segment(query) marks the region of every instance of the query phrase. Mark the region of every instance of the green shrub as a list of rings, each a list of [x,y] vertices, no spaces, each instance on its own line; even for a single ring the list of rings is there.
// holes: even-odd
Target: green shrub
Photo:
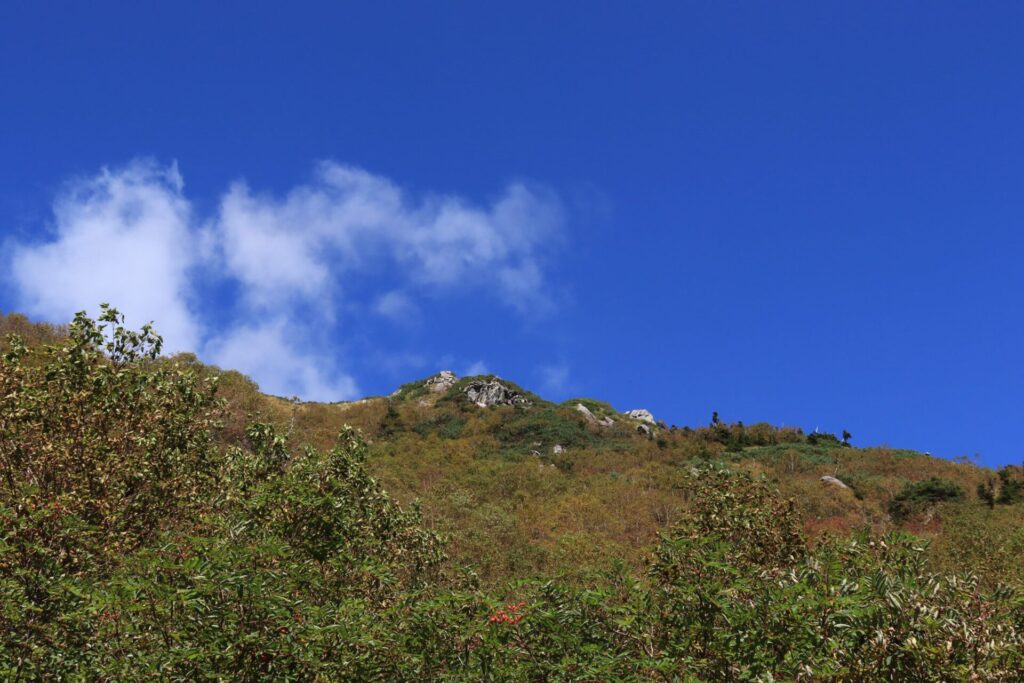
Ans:
[[[811,445],[840,446],[843,444],[834,434],[822,432],[812,432],[806,436],[807,443]]]
[[[889,509],[890,514],[895,521],[900,522],[938,503],[963,499],[964,495],[963,489],[953,482],[935,477],[923,481],[908,483],[900,493],[890,502]]]
[[[995,501],[1001,504],[1015,504],[1024,501],[1024,478],[1021,478],[1020,469],[1022,468],[1006,466],[997,471],[1000,482],[998,499]]]
[[[542,448],[548,449],[557,444],[566,447],[579,448],[593,443],[595,438],[587,429],[584,419],[568,409],[549,406],[536,406],[523,410],[509,410],[507,417],[494,427],[492,433],[505,447],[513,447],[521,450],[529,444],[540,443]]]
[[[467,416],[448,413],[441,413],[417,424],[413,430],[422,436],[425,436],[434,433],[443,439],[455,439],[461,436],[468,422]]]
[[[0,364],[0,504],[14,510],[52,509],[61,519],[61,525],[76,524],[75,545],[50,548],[64,563],[95,562],[97,553],[108,554],[133,549],[148,540],[165,521],[205,501],[217,463],[211,430],[216,424],[215,379],[204,380],[189,366],[157,362],[162,340],[148,326],[135,333],[124,328],[118,311],[105,306],[97,322],[80,313],[70,326],[68,342],[30,351],[15,338]],[[46,543],[47,535],[7,529],[17,540],[28,534],[35,542]],[[25,363],[30,354],[36,363]]]

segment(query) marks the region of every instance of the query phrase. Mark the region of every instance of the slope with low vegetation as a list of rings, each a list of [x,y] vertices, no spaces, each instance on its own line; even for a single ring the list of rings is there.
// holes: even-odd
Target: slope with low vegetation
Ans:
[[[1021,467],[993,472],[908,451],[848,446],[846,438],[714,419],[708,427],[678,428],[631,419],[604,403],[582,399],[557,405],[509,384],[525,400],[482,407],[465,395],[466,386],[496,377],[413,383],[391,397],[339,404],[303,403],[262,395],[249,379],[185,356],[163,357],[153,330],[127,331],[116,311],[106,309],[97,321],[80,314],[68,328],[33,325],[20,316],[0,317],[0,383],[0,673],[10,680],[656,680],[723,681],[1024,680]]]

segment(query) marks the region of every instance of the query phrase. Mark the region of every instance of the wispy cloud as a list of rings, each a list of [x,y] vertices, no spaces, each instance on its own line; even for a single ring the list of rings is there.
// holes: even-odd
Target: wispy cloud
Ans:
[[[484,375],[491,374],[485,362],[481,360],[477,360],[466,367],[463,372],[463,376],[469,376]]]
[[[406,325],[416,323],[419,318],[419,308],[410,296],[400,291],[389,291],[377,298],[374,304],[373,309],[377,314],[393,322]]]
[[[563,398],[572,388],[572,384],[570,380],[570,371],[569,366],[563,363],[540,366],[539,370],[542,389],[547,396],[555,398]]]
[[[268,322],[242,325],[229,330],[224,334],[213,336],[205,348],[205,354],[211,362],[226,368],[236,369],[256,379],[263,390],[276,395],[288,397],[297,396],[306,400],[323,401],[336,401],[358,396],[359,392],[355,380],[348,374],[338,371],[332,358],[322,352],[308,350],[301,336],[297,334],[294,322],[280,318]]]
[[[337,340],[324,340],[315,329],[335,320],[349,291],[357,289],[369,298],[360,307],[395,321],[414,320],[419,307],[411,291],[441,297],[453,292],[477,289],[528,317],[551,309],[553,299],[544,273],[543,260],[562,229],[563,215],[559,199],[544,189],[513,183],[490,205],[479,205],[454,195],[412,196],[386,178],[330,161],[318,164],[310,182],[278,195],[257,192],[240,180],[223,192],[212,215],[198,216],[176,166],[163,167],[152,162],[138,161],[69,183],[54,204],[54,220],[40,242],[15,244],[8,263],[10,279],[26,312],[53,320],[66,320],[76,311],[109,301],[124,310],[133,326],[154,319],[170,350],[197,350],[207,360],[248,373],[270,392],[331,401],[355,396],[358,389],[349,369],[336,361]],[[224,288],[238,293],[231,306],[212,311],[202,303]]]
[[[201,328],[190,307],[190,298],[195,295],[188,276],[199,262],[199,254],[194,247],[192,207],[182,194],[183,181],[175,166],[160,169],[152,164],[137,162],[115,171],[103,170],[97,176],[71,183],[54,203],[54,219],[42,243],[15,245],[10,254],[9,271],[26,311],[55,321],[66,321],[79,309],[95,310],[100,302],[112,302],[129,313],[135,326],[153,318],[158,319],[168,350],[196,350],[201,340]]]

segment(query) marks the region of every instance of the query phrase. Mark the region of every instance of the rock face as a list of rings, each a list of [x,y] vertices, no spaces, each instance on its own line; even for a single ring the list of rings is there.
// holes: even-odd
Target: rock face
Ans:
[[[586,418],[588,422],[596,423],[597,419],[589,409],[581,403],[577,403],[575,406],[575,410],[579,412]]]
[[[432,393],[439,393],[449,390],[457,381],[457,376],[451,370],[444,370],[439,373],[431,377],[426,380],[426,388]]]
[[[655,419],[651,412],[645,409],[636,409],[625,412],[625,414],[630,418],[643,421],[652,424],[656,424]]]
[[[825,475],[820,478],[820,481],[827,485],[834,486],[844,489],[849,489],[849,486],[837,478],[829,475]]]
[[[531,405],[532,403],[526,396],[495,379],[487,381],[477,380],[469,383],[464,390],[469,400],[481,407],[486,407],[494,405]]]
[[[612,418],[608,416],[598,419],[587,407],[580,403],[575,404],[575,410],[581,413],[587,420],[589,422],[607,427],[612,425],[616,422]]]

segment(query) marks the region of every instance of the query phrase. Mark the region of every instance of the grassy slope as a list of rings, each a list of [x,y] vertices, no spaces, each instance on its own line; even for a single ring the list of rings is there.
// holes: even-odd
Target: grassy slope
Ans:
[[[801,433],[758,425],[739,430],[764,446],[717,443],[714,430],[660,430],[653,440],[640,436],[624,418],[609,429],[590,424],[574,408],[577,398],[560,406],[538,399],[532,408],[478,408],[458,399],[458,386],[447,394],[421,402],[420,381],[405,386],[412,390],[390,402],[385,397],[337,404],[297,403],[259,393],[257,386],[239,373],[208,369],[221,374],[221,395],[228,400],[221,439],[227,444],[244,440],[244,425],[257,416],[292,434],[291,443],[330,447],[343,423],[359,427],[371,442],[370,466],[392,494],[402,501],[421,500],[427,523],[451,537],[450,554],[460,563],[472,563],[487,583],[538,574],[560,574],[580,580],[621,560],[638,568],[660,532],[673,522],[689,502],[682,469],[697,461],[711,460],[766,476],[800,507],[808,534],[845,533],[865,526],[880,532],[894,526],[887,512],[889,502],[908,483],[936,476],[955,482],[967,493],[963,501],[942,504],[904,522],[904,528],[933,540],[932,560],[938,567],[976,570],[986,577],[1024,578],[1019,559],[1024,548],[1024,505],[984,506],[973,491],[993,473],[969,463],[957,463],[909,451],[886,448],[850,448],[827,442],[812,446]],[[0,316],[0,352],[6,332],[17,332],[33,344],[59,340],[63,329],[30,323],[20,315]],[[818,478],[826,474],[839,477],[853,488],[848,491],[826,486]],[[581,399],[599,417],[612,413],[608,404]],[[567,447],[564,453],[552,454],[555,443]]]
[[[712,441],[713,430],[660,430],[653,439],[638,434],[626,419],[609,429],[590,424],[568,402],[561,407],[544,401],[530,408],[496,407],[482,409],[449,396],[424,406],[418,401],[393,401],[389,419],[387,398],[344,404],[293,403],[256,394],[246,399],[261,415],[293,433],[295,442],[328,446],[343,423],[358,427],[371,439],[371,467],[392,494],[402,501],[421,500],[427,522],[451,538],[450,552],[457,561],[473,564],[486,582],[539,574],[559,574],[580,580],[621,560],[638,568],[660,533],[677,518],[688,502],[682,468],[707,459],[766,476],[799,505],[810,538],[827,533],[845,534],[864,527],[881,532],[895,527],[887,512],[889,502],[910,482],[939,477],[955,482],[965,491],[964,501],[941,504],[907,520],[901,527],[933,540],[935,566],[975,569],[990,577],[1022,576],[1017,558],[1024,547],[1024,505],[986,507],[973,492],[992,472],[982,468],[888,447],[856,448],[832,444],[811,445],[798,432],[771,430],[764,425],[748,428],[779,440],[774,445],[730,446]],[[849,491],[822,484],[822,475],[835,475],[853,487]],[[555,443],[566,447],[562,454],[551,453]]]

